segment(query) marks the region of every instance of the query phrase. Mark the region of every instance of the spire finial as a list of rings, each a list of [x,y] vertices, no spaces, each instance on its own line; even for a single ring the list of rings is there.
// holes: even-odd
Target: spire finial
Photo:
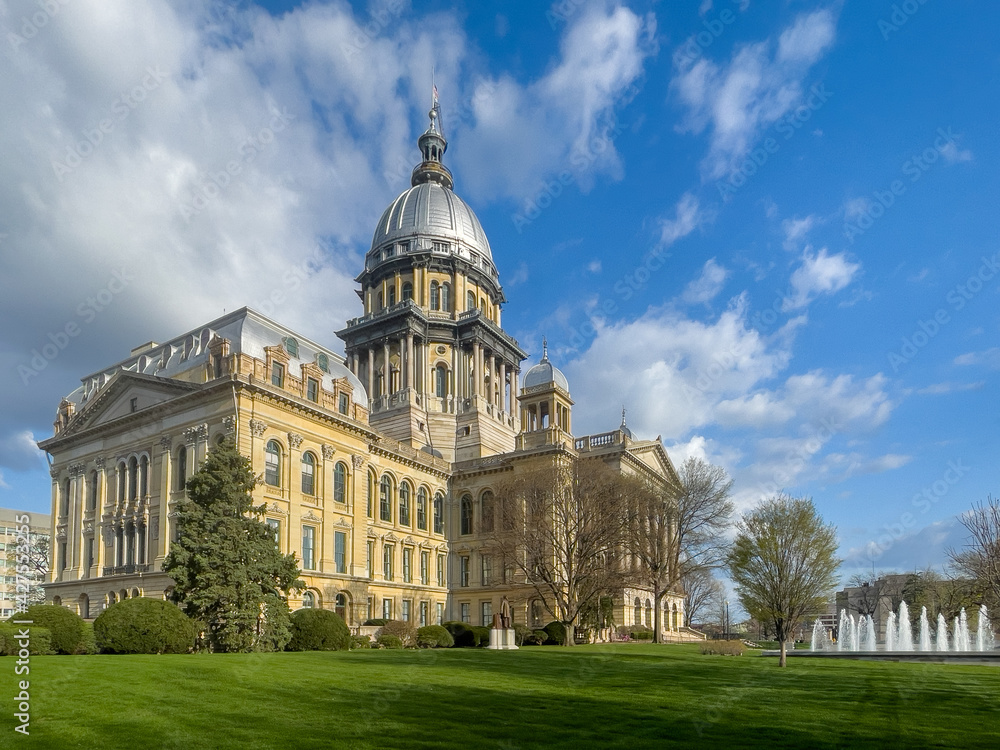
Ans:
[[[547,338],[543,336],[543,353],[542,362],[548,361],[547,350]]]
[[[626,409],[624,405],[623,404],[622,411],[622,428],[625,428],[627,426],[626,419]]]

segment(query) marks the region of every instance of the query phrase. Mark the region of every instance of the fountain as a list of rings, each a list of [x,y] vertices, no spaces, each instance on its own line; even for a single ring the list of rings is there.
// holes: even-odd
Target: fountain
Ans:
[[[944,615],[939,612],[937,622],[936,650],[940,652],[945,652],[949,651],[948,642],[947,624]]]
[[[871,652],[877,651],[877,634],[873,618],[869,615],[865,615],[862,620],[862,634],[860,646],[862,651]]]
[[[894,651],[898,650],[897,645],[898,632],[897,627],[896,615],[894,612],[890,612],[887,619],[885,649],[887,651]]]
[[[811,651],[825,651],[830,650],[831,643],[825,627],[821,621],[817,619],[814,624],[810,645]]]
[[[971,651],[971,645],[966,612],[963,606],[960,612],[960,616],[955,618],[955,623],[953,636],[955,651]]]
[[[928,618],[926,606],[922,606],[919,624],[919,650],[923,652],[928,652],[933,650],[931,645],[930,626]]]
[[[990,623],[985,605],[980,605],[976,639],[976,651],[992,651],[995,647],[995,638]]]

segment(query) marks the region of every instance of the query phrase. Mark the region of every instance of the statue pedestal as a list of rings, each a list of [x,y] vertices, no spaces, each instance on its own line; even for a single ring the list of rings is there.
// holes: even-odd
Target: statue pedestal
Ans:
[[[512,629],[504,629],[492,628],[490,631],[490,642],[487,648],[495,650],[514,650],[518,649],[515,638],[515,631]]]

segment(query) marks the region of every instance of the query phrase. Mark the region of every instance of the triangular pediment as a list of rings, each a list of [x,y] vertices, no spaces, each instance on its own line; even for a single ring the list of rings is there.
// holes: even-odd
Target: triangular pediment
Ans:
[[[122,370],[116,373],[109,380],[74,416],[60,436],[67,435],[114,421],[118,419],[142,412],[161,404],[200,389],[200,385],[192,383]]]
[[[677,483],[678,480],[676,470],[663,445],[658,441],[645,441],[637,445],[633,444],[628,447],[628,453],[649,467],[655,472],[672,483]]]

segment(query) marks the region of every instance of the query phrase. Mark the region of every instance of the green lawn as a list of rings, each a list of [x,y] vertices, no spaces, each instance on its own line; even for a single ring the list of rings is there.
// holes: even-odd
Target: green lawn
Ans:
[[[695,647],[624,644],[570,648],[536,647],[509,653],[467,649],[240,655],[31,657],[31,736],[14,734],[11,706],[16,695],[13,657],[0,657],[0,696],[4,703],[1,748],[241,748],[647,748],[672,747],[851,748],[1000,748],[1000,667],[789,659],[786,670],[752,652],[742,657],[701,656]]]

